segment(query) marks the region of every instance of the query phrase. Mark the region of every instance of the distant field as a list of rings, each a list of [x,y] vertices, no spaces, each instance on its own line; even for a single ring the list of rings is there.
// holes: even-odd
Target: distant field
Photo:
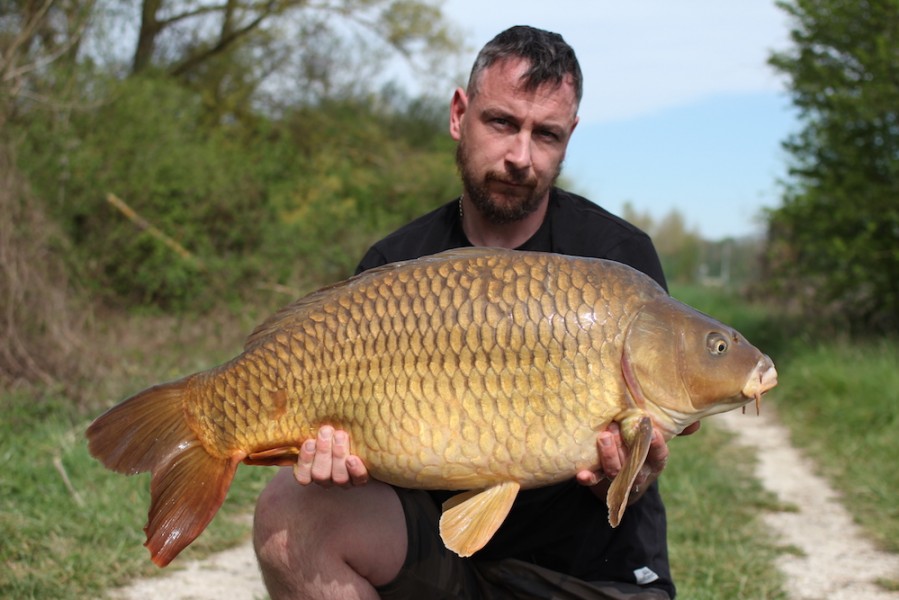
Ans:
[[[4,412],[0,425],[0,589],[0,598],[95,598],[105,589],[138,576],[157,573],[142,545],[148,498],[148,476],[128,478],[108,472],[86,454],[83,431],[96,413],[78,414],[62,398],[49,393],[39,400],[11,393],[0,396]],[[894,460],[897,448],[892,434],[897,424],[897,345],[889,343],[865,345],[804,345],[781,340],[762,309],[743,307],[725,295],[699,290],[674,291],[701,309],[737,324],[751,340],[765,339],[780,370],[782,384],[771,396],[801,442],[823,457],[824,471],[852,495],[848,506],[888,546],[896,550],[898,517],[892,497],[899,488]],[[708,425],[698,435],[673,441],[671,462],[661,484],[669,510],[672,567],[683,599],[783,598],[773,563],[777,551],[755,518],[772,500],[751,477],[751,458],[732,445],[725,434]],[[240,334],[231,339],[197,334],[191,341],[172,345],[163,342],[185,328],[180,323],[170,323],[158,330],[156,343],[138,335],[122,352],[123,370],[119,381],[103,382],[103,389],[134,391],[144,383],[164,380],[208,365],[239,346]],[[248,514],[271,469],[242,466],[223,509],[209,529],[182,555],[189,558],[226,547],[249,535]]]

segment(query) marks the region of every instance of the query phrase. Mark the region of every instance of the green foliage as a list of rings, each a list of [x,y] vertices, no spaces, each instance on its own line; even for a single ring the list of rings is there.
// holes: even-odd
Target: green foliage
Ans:
[[[647,233],[653,240],[669,283],[686,283],[695,281],[700,268],[701,250],[703,243],[699,233],[688,228],[681,212],[676,209],[672,210],[658,222],[647,213],[638,211],[629,201],[623,206],[622,217]]]
[[[770,64],[789,77],[792,94],[805,128],[784,144],[793,158],[790,183],[785,190],[783,206],[770,213],[767,265],[773,289],[783,296],[796,299],[811,314],[824,315],[861,330],[899,330],[899,215],[899,76],[899,28],[899,0],[871,0],[847,3],[840,0],[798,0],[777,3],[793,17],[793,50],[772,55]]]
[[[202,107],[195,96],[165,80],[143,78],[124,81],[115,91],[111,101],[90,112],[78,115],[65,127],[32,125],[22,151],[24,167],[30,169],[36,189],[46,198],[53,198],[62,190],[66,201],[50,204],[51,211],[67,231],[97,293],[130,303],[176,308],[187,306],[212,279],[196,262],[180,257],[147,230],[143,231],[105,201],[109,193],[115,194],[149,223],[214,268],[220,261],[256,249],[272,219],[263,200],[264,190],[254,178],[251,163],[225,131],[206,132],[198,126]]]
[[[428,209],[443,203],[458,193],[458,179],[455,173],[451,140],[432,124],[423,123],[415,114],[409,118],[389,107],[378,107],[375,101],[344,100],[324,103],[313,109],[302,109],[285,116],[281,134],[288,143],[296,145],[304,154],[286,167],[293,170],[287,185],[279,188],[272,198],[281,222],[293,233],[292,246],[307,277],[321,285],[350,275],[367,247],[381,236]],[[401,129],[407,121],[411,126],[409,132]]]
[[[117,87],[112,101],[65,123],[35,122],[28,126],[21,161],[45,199],[64,194],[65,202],[50,203],[50,210],[74,243],[74,260],[95,296],[117,304],[179,310],[203,308],[220,299],[237,299],[261,285],[288,285],[296,289],[349,276],[368,244],[413,216],[454,196],[458,187],[450,140],[433,121],[434,109],[419,101],[407,104],[414,109],[405,117],[406,100],[392,96],[337,99],[289,111],[276,120],[259,118],[248,124],[204,126],[202,99],[173,81],[149,77],[130,78]],[[112,192],[155,229],[141,228],[105,200]],[[173,250],[166,238],[187,249],[187,257]]]
[[[639,211],[629,202],[623,206],[622,217],[648,233],[654,242],[669,284],[684,285],[693,283],[712,284],[731,287],[742,287],[757,281],[763,241],[749,237],[737,239],[704,240],[698,232],[689,228],[679,210],[673,209],[659,221],[647,213]]]
[[[242,120],[256,111],[260,103],[283,105],[281,98],[288,97],[287,106],[300,102],[314,102],[347,93],[365,93],[378,75],[386,70],[388,59],[401,56],[423,77],[432,72],[446,73],[446,58],[460,51],[459,37],[444,18],[439,2],[415,0],[323,0],[312,4],[304,0],[273,0],[261,3],[224,2],[217,5],[207,3],[199,10],[191,4],[169,0],[141,0],[137,37],[130,60],[132,76],[155,70],[177,79],[202,95],[209,119],[235,118]],[[113,13],[109,18],[117,24],[123,18]],[[111,10],[98,11],[110,16]]]
[[[222,299],[233,303],[261,289],[299,289],[349,274],[367,245],[399,222],[455,195],[454,169],[443,118],[437,127],[430,102],[406,100],[392,87],[377,95],[373,88],[386,83],[386,60],[400,56],[427,73],[442,73],[459,46],[437,3],[412,0],[341,0],[316,3],[286,0],[243,6],[233,2],[200,8],[166,0],[145,0],[132,12],[122,4],[64,1],[41,8],[28,3],[10,4],[0,21],[0,76],[0,139],[15,148],[16,165],[71,245],[67,258],[72,278],[107,305],[172,310],[204,310]],[[117,39],[124,21],[140,18],[135,38]],[[107,201],[111,194],[122,201],[114,206]]]

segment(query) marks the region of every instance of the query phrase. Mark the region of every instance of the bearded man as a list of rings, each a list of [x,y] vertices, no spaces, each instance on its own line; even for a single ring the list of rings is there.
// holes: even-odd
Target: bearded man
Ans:
[[[350,454],[348,434],[325,427],[303,445],[296,467],[280,471],[259,498],[254,525],[254,543],[266,585],[273,600],[307,598],[475,599],[479,598],[670,599],[676,594],[668,565],[665,512],[655,481],[665,465],[669,449],[657,432],[621,523],[615,530],[608,524],[605,500],[610,478],[618,474],[627,452],[614,425],[596,435],[601,471],[583,471],[568,482],[520,492],[508,516],[489,543],[470,558],[462,558],[447,550],[437,533],[441,502],[457,492],[407,490],[370,480],[362,460]],[[457,247],[488,246],[610,259],[625,263],[651,276],[664,287],[665,281],[656,251],[645,233],[586,199],[555,187],[571,136],[577,125],[583,78],[575,53],[559,34],[519,25],[500,33],[483,48],[475,61],[467,88],[455,90],[450,107],[450,133],[458,143],[456,159],[462,182],[462,195],[410,223],[372,246],[359,264],[359,272],[391,262],[412,259]]]

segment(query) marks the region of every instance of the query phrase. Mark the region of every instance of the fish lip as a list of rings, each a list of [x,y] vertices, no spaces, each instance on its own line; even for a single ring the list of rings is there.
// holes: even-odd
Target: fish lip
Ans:
[[[756,364],[741,392],[745,399],[755,399],[756,407],[758,412],[762,395],[769,391],[778,384],[776,367],[768,356],[763,355]]]

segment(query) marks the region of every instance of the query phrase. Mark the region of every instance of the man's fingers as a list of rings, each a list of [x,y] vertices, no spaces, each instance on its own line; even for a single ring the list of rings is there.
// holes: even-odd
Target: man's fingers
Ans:
[[[669,456],[669,449],[663,437],[655,428],[653,431],[653,437],[647,457],[645,465],[650,470],[651,474],[658,474],[662,472],[667,464]]]
[[[323,426],[318,432],[315,442],[315,455],[312,464],[312,480],[322,485],[326,486],[331,484],[332,476],[332,452],[334,431],[332,427],[328,426]]]
[[[690,425],[684,428],[684,430],[678,435],[685,436],[691,435],[700,429],[701,425],[701,421],[696,421]]]
[[[576,481],[581,485],[591,487],[600,483],[604,478],[603,472],[597,472],[585,469],[580,471],[576,475]]]
[[[346,462],[348,451],[348,436],[345,431],[338,431],[333,434],[332,458],[330,474],[331,479],[335,485],[342,486],[347,486],[350,482],[350,477]]]
[[[355,486],[362,485],[368,482],[369,479],[367,470],[361,460],[357,457],[352,455],[347,458],[346,465],[350,478],[351,484]]]
[[[601,431],[598,435],[598,440],[600,457],[600,462],[604,475],[609,478],[614,478],[620,471],[624,462],[625,457],[621,445],[619,430],[616,423],[612,423],[608,429]]]
[[[349,453],[349,436],[344,430],[335,430],[330,426],[322,426],[314,440],[308,440],[302,444],[297,462],[294,466],[294,477],[301,484],[305,485],[313,482],[325,487],[336,485],[343,487],[366,484],[369,479],[368,472],[362,461],[357,457]]]
[[[312,466],[315,455],[316,444],[315,440],[307,440],[301,447],[297,462],[294,466],[294,476],[299,484],[306,485],[312,482]]]

